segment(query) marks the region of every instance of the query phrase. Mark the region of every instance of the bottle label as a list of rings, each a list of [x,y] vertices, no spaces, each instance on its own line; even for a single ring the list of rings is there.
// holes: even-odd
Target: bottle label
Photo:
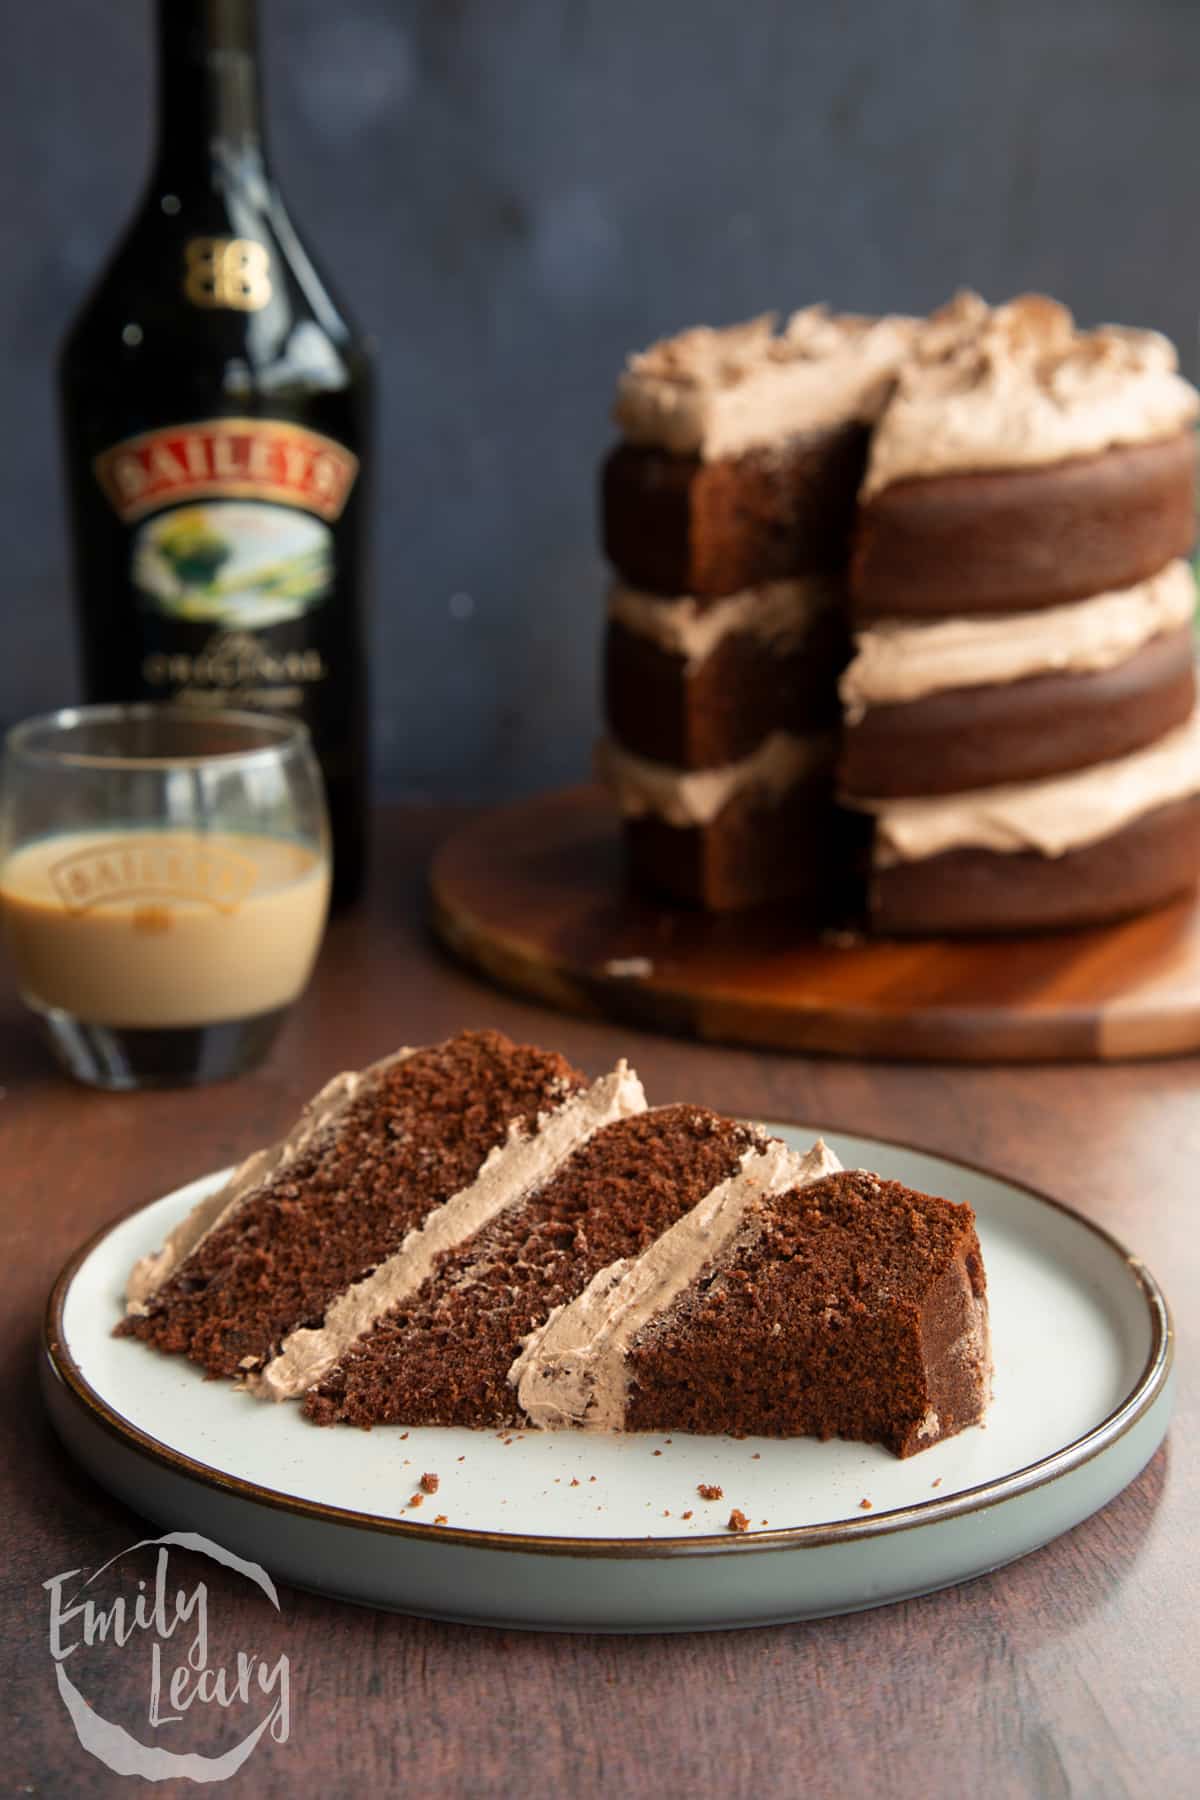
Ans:
[[[101,454],[93,464],[98,481],[118,516],[126,523],[175,502],[204,497],[250,497],[309,510],[331,523],[340,515],[358,472],[358,460],[347,448],[324,436],[288,422],[232,418],[166,428],[126,440]]]
[[[341,444],[297,425],[273,420],[222,419],[169,427],[124,441],[95,459],[95,475],[119,519],[129,527],[129,578],[141,619],[141,693],[193,704],[295,711],[306,718],[320,740],[323,708],[318,696],[329,669],[335,622],[328,615],[336,572],[334,527],[358,473],[358,459]]]

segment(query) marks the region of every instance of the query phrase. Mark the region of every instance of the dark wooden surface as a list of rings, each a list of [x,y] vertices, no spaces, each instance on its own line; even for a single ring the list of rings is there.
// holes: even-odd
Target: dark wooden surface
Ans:
[[[499,1633],[371,1613],[284,1588],[279,1617],[243,1583],[207,1566],[211,1609],[228,1641],[291,1659],[294,1717],[290,1743],[260,1747],[227,1791],[248,1795],[666,1795],[1061,1796],[1192,1795],[1200,1766],[1200,1593],[1195,1542],[1200,1531],[1195,1322],[1200,1295],[1200,1061],[1046,1068],[876,1065],[716,1049],[547,1013],[484,987],[431,950],[422,923],[424,869],[453,815],[385,813],[370,907],[334,924],[315,982],[265,1070],[237,1084],[193,1092],[104,1097],[73,1088],[52,1069],[6,984],[0,990],[0,1124],[6,1305],[0,1318],[6,1370],[0,1479],[6,1545],[0,1672],[9,1726],[0,1755],[0,1792],[104,1796],[129,1787],[80,1750],[54,1684],[42,1582],[65,1569],[92,1569],[141,1536],[140,1522],[75,1470],[53,1441],[31,1387],[42,1304],[58,1267],[81,1239],[117,1213],[268,1140],[329,1072],[479,1022],[554,1044],[594,1071],[627,1049],[657,1101],[686,1097],[737,1112],[796,1117],[920,1143],[1038,1184],[1111,1227],[1143,1255],[1167,1285],[1181,1333],[1181,1394],[1171,1438],[1140,1479],[1102,1514],[1022,1563],[956,1590],[871,1614],[745,1633],[631,1639]],[[145,1715],[146,1668],[132,1647],[106,1661],[89,1696],[106,1717]]]
[[[782,905],[748,915],[715,916],[658,906],[630,891],[624,879],[618,821],[610,802],[597,787],[576,787],[517,802],[470,820],[440,846],[431,881],[438,934],[465,960],[515,991],[564,1009],[713,1041],[805,1052],[953,1061],[1111,1060],[1200,1050],[1200,894],[1117,926],[999,939],[863,941],[798,929],[794,907]],[[610,968],[636,959],[651,966],[640,974]]]

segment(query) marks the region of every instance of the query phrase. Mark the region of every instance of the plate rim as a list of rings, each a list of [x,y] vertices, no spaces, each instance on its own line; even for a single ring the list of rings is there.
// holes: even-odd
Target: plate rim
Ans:
[[[87,1380],[67,1345],[62,1318],[67,1295],[79,1270],[103,1241],[133,1217],[179,1192],[179,1188],[129,1207],[92,1233],[68,1258],[52,1285],[43,1316],[41,1349],[46,1366],[75,1405],[105,1433],[170,1473],[246,1503],[299,1516],[317,1524],[377,1533],[411,1543],[438,1543],[460,1549],[587,1559],[662,1560],[826,1548],[943,1524],[1020,1498],[1070,1474],[1111,1448],[1151,1411],[1168,1386],[1174,1366],[1176,1332],[1168,1301],[1154,1274],[1106,1227],[1040,1188],[968,1158],[948,1155],[929,1146],[836,1125],[775,1118],[758,1122],[764,1126],[864,1138],[889,1148],[927,1156],[1017,1189],[1090,1231],[1127,1267],[1149,1315],[1151,1342],[1143,1368],[1117,1406],[1081,1437],[1008,1474],[953,1494],[858,1518],[745,1533],[711,1533],[682,1537],[573,1537],[483,1530],[392,1518],[295,1496],[219,1470],[163,1443],[120,1413]],[[196,1176],[179,1187],[218,1180],[226,1169]]]

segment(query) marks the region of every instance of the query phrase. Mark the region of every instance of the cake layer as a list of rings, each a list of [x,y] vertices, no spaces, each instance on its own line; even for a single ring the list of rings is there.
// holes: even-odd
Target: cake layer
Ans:
[[[757,796],[766,804],[778,800],[802,782],[823,781],[831,784],[836,742],[832,732],[803,736],[781,731],[763,740],[748,756],[718,767],[690,771],[639,756],[609,738],[597,745],[595,761],[597,775],[606,784],[625,818],[655,817],[678,827],[712,823],[735,799]]]
[[[599,1269],[619,1257],[637,1255],[716,1186],[738,1172],[745,1157],[764,1154],[768,1142],[750,1129],[690,1105],[653,1110],[600,1130],[547,1184],[521,1205],[508,1210],[460,1248],[439,1258],[432,1276],[413,1297],[378,1321],[306,1398],[306,1411],[319,1422],[502,1426],[521,1422],[516,1396],[507,1376],[528,1332],[583,1289]]]
[[[753,793],[736,798],[707,824],[674,825],[654,816],[625,819],[624,832],[627,862],[633,883],[666,899],[715,912],[728,912],[786,898],[796,903],[797,913],[817,925],[839,918],[852,899],[860,847],[866,844],[867,833],[863,819],[836,806],[828,777],[802,781],[776,800]]]
[[[971,1209],[857,1172],[827,1172],[818,1149],[798,1182],[772,1181],[752,1190],[736,1178],[708,1197],[636,1261],[617,1263],[529,1341],[511,1375],[531,1423],[613,1429],[847,1438],[882,1443],[904,1457],[980,1421],[989,1397],[990,1363],[985,1276]]]
[[[628,442],[713,461],[775,444],[799,431],[874,419],[890,390],[895,369],[910,344],[917,321],[898,317],[876,319],[850,314],[832,314],[822,305],[795,312],[779,334],[772,314],[726,328],[695,327],[631,356],[620,379],[614,416]]]
[[[624,581],[635,588],[666,596],[689,595],[701,602],[771,582],[842,567],[848,552],[857,489],[866,457],[866,427],[849,424],[797,435],[772,447],[716,462],[623,443],[611,451],[602,478],[602,525],[605,554]]]
[[[1196,581],[1189,563],[1179,558],[1145,581],[1132,587],[1028,613],[916,622],[882,620],[855,633],[854,656],[838,684],[848,723],[854,726],[869,707],[901,705],[949,690],[995,685],[1053,673],[1089,673],[1114,667],[1163,634],[1192,624],[1197,608]]]
[[[884,799],[855,798],[853,804],[875,818],[874,859],[877,866],[917,861],[957,849],[978,848],[1010,854],[1029,850],[1054,858],[1118,831],[1149,811],[1200,794],[1200,709],[1185,722],[1155,742],[1124,757],[1059,776],[937,796]]]
[[[1191,430],[1162,440],[1035,469],[982,473],[957,473],[895,483],[864,502],[859,510],[851,563],[851,609],[856,622],[885,618],[917,619],[1025,612],[1136,585],[1190,551],[1195,535],[1195,444]]]
[[[246,1186],[155,1289],[143,1296],[120,1329],[164,1350],[188,1355],[213,1375],[244,1375],[272,1358],[289,1332],[320,1321],[331,1301],[396,1250],[401,1241],[502,1157],[510,1157],[586,1085],[583,1076],[558,1055],[516,1044],[496,1032],[467,1032],[435,1048],[411,1052],[368,1073],[326,1119],[301,1121],[298,1152],[266,1165],[266,1177]]]
[[[870,883],[869,909],[872,928],[884,934],[917,935],[1021,931],[1108,923],[1165,904],[1193,888],[1200,879],[1200,798],[1191,797],[1148,812],[1116,832],[1055,858],[1029,852],[1003,853],[979,849],[958,849],[920,861],[901,863],[874,870]]]
[[[785,897],[820,900],[842,887],[841,839],[849,817],[838,813],[833,794],[834,737],[830,734],[804,739],[777,732],[743,760],[718,768],[688,772],[636,757],[608,740],[598,747],[597,768],[623,812],[629,870],[635,883],[672,899],[718,911],[731,910]]]
[[[1081,333],[1067,308],[1043,295],[1027,295],[992,309],[978,295],[965,291],[918,328],[874,435],[863,494],[872,497],[896,482],[950,472],[1048,466],[1118,446],[1156,441],[1190,428],[1200,409],[1200,395],[1178,374],[1176,353],[1168,340],[1157,332],[1109,326]]]
[[[840,787],[847,796],[889,797],[935,795],[1042,778],[1122,758],[1187,722],[1195,705],[1194,644],[1190,625],[1156,638],[1118,666],[1091,673],[1050,674],[992,686],[958,688],[899,705],[873,706],[845,732],[839,774]]]
[[[693,600],[666,601],[617,588],[611,603],[605,655],[606,720],[615,737],[637,756],[687,769],[703,769],[743,759],[775,731],[830,731],[838,721],[836,678],[846,656],[846,627],[833,584],[790,582],[744,592],[710,610],[697,612]]]

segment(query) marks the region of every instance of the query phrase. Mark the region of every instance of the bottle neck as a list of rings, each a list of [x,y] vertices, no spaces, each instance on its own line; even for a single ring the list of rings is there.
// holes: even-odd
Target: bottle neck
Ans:
[[[263,170],[265,155],[261,126],[256,0],[157,0],[158,82],[158,132],[155,178],[168,188],[187,187],[198,181],[206,184]]]

